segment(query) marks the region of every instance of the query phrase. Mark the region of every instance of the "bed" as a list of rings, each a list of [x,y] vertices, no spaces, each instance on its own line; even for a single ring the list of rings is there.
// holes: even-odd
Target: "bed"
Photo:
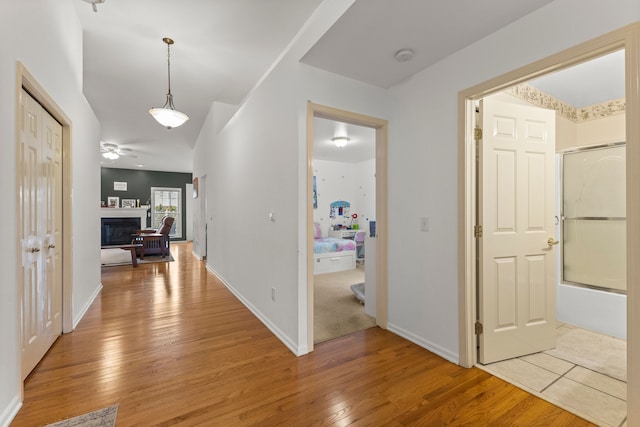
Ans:
[[[318,223],[316,223],[314,233],[314,274],[322,274],[350,270],[356,268],[356,245],[354,240],[323,237]]]

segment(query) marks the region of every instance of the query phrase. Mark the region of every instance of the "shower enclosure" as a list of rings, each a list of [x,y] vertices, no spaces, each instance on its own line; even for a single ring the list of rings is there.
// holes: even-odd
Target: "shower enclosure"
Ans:
[[[560,321],[621,338],[626,338],[626,196],[625,143],[619,143],[568,151],[561,154],[561,182],[560,220],[562,247],[560,265],[560,280],[557,296],[557,317]]]

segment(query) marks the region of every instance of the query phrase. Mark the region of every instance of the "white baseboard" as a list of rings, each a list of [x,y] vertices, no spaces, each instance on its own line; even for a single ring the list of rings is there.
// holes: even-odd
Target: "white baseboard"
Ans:
[[[229,283],[218,273],[208,265],[207,265],[206,269],[216,276],[238,299],[246,307],[291,351],[297,356],[306,353],[300,353],[301,349],[285,334],[260,311],[247,300]]]
[[[420,346],[452,363],[459,365],[459,355],[451,351],[433,343],[395,325],[388,323],[388,330]]]
[[[22,406],[22,403],[19,395],[16,395],[5,409],[0,414],[0,427],[8,427],[15,417]]]
[[[103,288],[102,283],[99,283],[98,287],[96,289],[85,305],[84,305],[79,313],[74,317],[73,322],[73,328],[74,330],[79,323]]]

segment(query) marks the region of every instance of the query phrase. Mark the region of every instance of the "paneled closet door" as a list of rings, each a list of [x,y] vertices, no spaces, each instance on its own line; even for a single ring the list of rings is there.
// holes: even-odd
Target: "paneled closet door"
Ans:
[[[62,277],[61,240],[62,210],[61,201],[62,179],[62,126],[53,119],[26,91],[22,90],[20,101],[20,131],[19,164],[21,171],[19,202],[22,278],[20,286],[22,343],[21,350],[21,374],[23,379],[32,371],[62,331]]]

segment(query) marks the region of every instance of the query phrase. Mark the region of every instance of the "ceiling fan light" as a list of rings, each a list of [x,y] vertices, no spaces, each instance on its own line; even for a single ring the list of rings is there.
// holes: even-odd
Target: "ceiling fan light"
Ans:
[[[148,111],[154,118],[157,122],[169,129],[173,128],[178,127],[185,123],[189,118],[187,115],[177,110],[170,108],[152,108]]]
[[[107,151],[102,154],[103,156],[104,157],[110,160],[115,160],[119,158],[120,156],[115,152],[111,151]]]

